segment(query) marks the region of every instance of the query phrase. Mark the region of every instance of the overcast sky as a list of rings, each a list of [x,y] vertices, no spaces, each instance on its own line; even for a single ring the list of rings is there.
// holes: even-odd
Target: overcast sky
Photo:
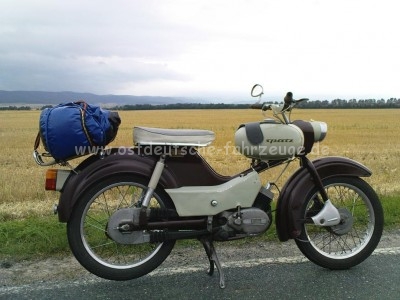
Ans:
[[[399,1],[373,0],[242,0],[158,0],[70,0],[66,1],[46,0],[0,0],[0,90],[72,91],[111,94],[148,95],[248,99],[250,88],[255,83],[263,84],[266,96],[282,98],[289,89],[298,98],[325,99],[400,98],[400,33]]]

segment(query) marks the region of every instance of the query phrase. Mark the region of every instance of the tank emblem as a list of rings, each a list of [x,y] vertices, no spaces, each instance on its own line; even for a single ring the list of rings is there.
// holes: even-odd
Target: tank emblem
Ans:
[[[266,142],[269,143],[286,143],[293,142],[293,139],[266,139]]]

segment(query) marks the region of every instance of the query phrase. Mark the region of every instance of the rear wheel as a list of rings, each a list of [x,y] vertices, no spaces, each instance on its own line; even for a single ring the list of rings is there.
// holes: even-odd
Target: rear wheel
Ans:
[[[312,216],[316,215],[321,209],[321,198],[319,194],[316,190],[311,191],[307,196],[307,200],[302,208],[304,217],[306,221],[303,226],[301,235],[295,240],[298,247],[307,258],[313,262],[323,267],[331,269],[346,269],[354,266],[362,262],[374,251],[380,240],[383,229],[383,210],[377,195],[371,187],[366,182],[359,178],[351,177],[334,177],[322,182],[330,200],[334,206],[338,209],[341,216],[341,223],[331,227],[325,227],[317,226],[310,221]]]
[[[139,207],[146,190],[146,181],[142,178],[123,175],[118,175],[106,179],[98,183],[87,191],[79,200],[73,211],[67,226],[67,234],[70,247],[77,260],[89,271],[97,276],[112,280],[128,280],[142,276],[150,272],[160,265],[168,257],[176,241],[169,241],[161,243],[148,243],[128,245],[116,243],[107,235],[107,226],[110,216],[117,210],[130,207]],[[164,190],[157,188],[154,193],[149,206],[151,208],[174,208],[171,200]]]

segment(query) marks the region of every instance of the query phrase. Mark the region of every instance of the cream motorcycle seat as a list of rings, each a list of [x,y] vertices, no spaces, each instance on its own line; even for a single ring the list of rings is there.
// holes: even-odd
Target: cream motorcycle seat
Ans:
[[[162,128],[140,127],[134,127],[133,132],[133,137],[135,145],[155,145],[176,146],[180,146],[203,147],[208,145],[212,143],[215,138],[214,132],[208,130],[186,129],[166,129]]]

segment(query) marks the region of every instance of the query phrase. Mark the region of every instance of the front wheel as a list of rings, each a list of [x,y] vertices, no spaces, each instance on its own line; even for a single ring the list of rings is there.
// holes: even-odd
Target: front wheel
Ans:
[[[161,243],[146,243],[127,245],[118,243],[111,239],[107,232],[107,226],[109,219],[117,210],[127,208],[140,206],[146,190],[146,180],[140,177],[124,175],[115,175],[99,182],[82,195],[75,207],[67,226],[67,234],[70,247],[77,260],[90,272],[100,277],[113,280],[128,280],[142,276],[150,272],[160,265],[168,257],[176,241],[169,241]],[[149,208],[174,208],[171,200],[163,189],[157,187],[150,202]]]
[[[310,221],[312,216],[316,215],[321,209],[321,198],[316,188],[308,194],[302,210],[305,222],[303,226],[301,235],[295,240],[298,247],[305,256],[310,260],[320,266],[331,269],[348,269],[360,263],[370,256],[380,241],[383,229],[383,210],[381,204],[377,195],[370,185],[360,178],[352,177],[334,177],[323,181],[324,187],[333,205],[338,209],[341,216],[341,222],[337,225],[330,227],[325,227],[317,226]]]

